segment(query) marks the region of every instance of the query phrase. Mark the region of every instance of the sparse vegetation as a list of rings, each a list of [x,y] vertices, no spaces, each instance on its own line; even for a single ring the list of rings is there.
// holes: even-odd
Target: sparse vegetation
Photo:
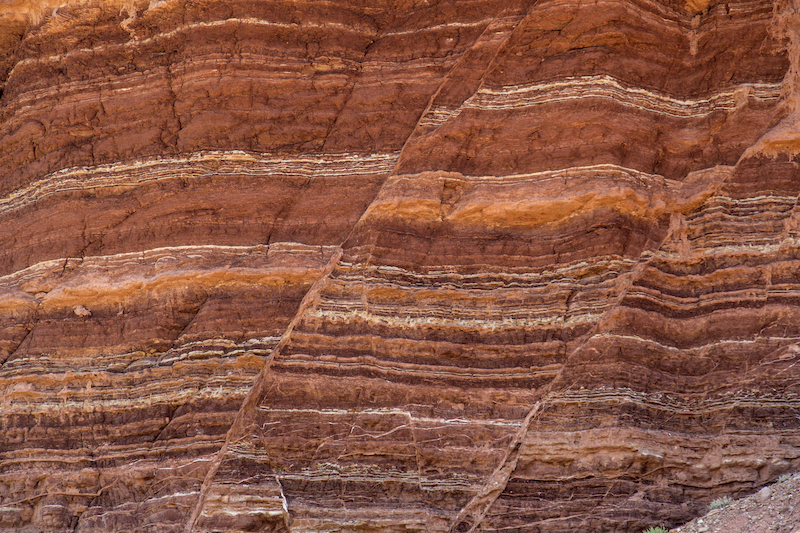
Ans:
[[[722,508],[728,505],[734,501],[730,497],[726,495],[726,496],[722,497],[711,502],[709,506],[709,510],[712,510]]]
[[[777,481],[780,483],[782,483],[788,481],[793,476],[790,474],[784,474],[779,477]]]
[[[653,526],[655,527],[651,527],[644,531],[644,533],[668,533],[668,529],[666,527],[662,526]]]

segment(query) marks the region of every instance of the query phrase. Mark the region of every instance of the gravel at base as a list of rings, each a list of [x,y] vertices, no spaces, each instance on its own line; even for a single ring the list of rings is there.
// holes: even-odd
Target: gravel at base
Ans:
[[[800,474],[795,474],[789,480],[764,487],[758,492],[750,496],[737,500],[722,508],[710,511],[705,515],[670,531],[672,533],[800,533]]]

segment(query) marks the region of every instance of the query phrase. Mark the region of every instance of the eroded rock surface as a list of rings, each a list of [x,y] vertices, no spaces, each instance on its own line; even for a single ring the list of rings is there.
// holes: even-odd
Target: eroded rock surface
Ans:
[[[14,0],[0,10],[0,530],[56,532],[347,531],[639,531],[656,523],[673,527],[698,516],[720,495],[746,495],[800,467],[800,218],[799,6],[794,2],[445,0],[336,2],[181,0],[36,3]]]

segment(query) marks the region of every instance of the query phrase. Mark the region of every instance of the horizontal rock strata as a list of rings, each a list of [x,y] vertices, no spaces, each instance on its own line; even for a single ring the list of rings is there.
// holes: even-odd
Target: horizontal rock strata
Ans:
[[[559,1],[238,2],[200,1],[33,3],[16,0],[0,11],[0,530],[37,532],[364,531],[632,531],[689,521],[720,496],[746,494],[800,466],[798,287],[798,142],[796,5],[786,2]]]
[[[209,461],[222,444],[231,421],[257,374],[295,312],[305,290],[320,273],[334,251],[329,247],[279,243],[269,246],[187,246],[42,262],[2,278],[4,364],[0,376],[3,389],[4,441],[2,481],[6,498],[1,516],[5,527],[20,528],[27,522],[45,529],[64,529],[81,516],[81,527],[90,530],[158,529],[181,518],[195,500]]]

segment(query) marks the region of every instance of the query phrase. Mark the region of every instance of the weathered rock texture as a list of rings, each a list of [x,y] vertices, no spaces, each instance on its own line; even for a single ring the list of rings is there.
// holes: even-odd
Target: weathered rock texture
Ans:
[[[795,1],[551,0],[244,1],[238,0],[95,1],[33,4],[15,0],[0,9],[0,531],[94,532],[311,531],[639,531],[652,524],[678,525],[700,514],[718,496],[748,494],[800,465],[800,173],[800,7]]]

